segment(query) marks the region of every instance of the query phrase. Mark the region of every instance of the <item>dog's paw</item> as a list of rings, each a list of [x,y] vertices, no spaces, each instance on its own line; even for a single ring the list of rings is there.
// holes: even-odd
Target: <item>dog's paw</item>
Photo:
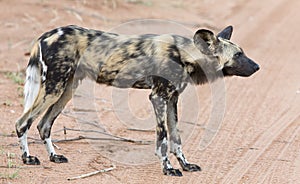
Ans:
[[[186,165],[181,165],[183,170],[186,171],[193,172],[197,171],[201,171],[201,169],[198,165],[194,164],[184,164]]]
[[[51,155],[50,157],[50,161],[56,163],[67,163],[68,161],[68,159],[62,155],[58,155],[54,154],[56,155]]]
[[[171,176],[177,176],[181,177],[182,176],[182,172],[178,169],[174,169],[172,168],[170,169],[163,169],[163,173],[166,175]]]
[[[23,163],[27,165],[40,165],[40,162],[38,158],[37,157],[28,155],[28,157],[26,153],[25,152],[22,156]]]

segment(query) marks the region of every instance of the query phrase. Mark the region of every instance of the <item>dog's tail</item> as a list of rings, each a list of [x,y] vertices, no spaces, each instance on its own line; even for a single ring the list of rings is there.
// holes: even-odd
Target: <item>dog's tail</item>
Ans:
[[[41,68],[42,54],[41,47],[39,39],[34,45],[30,53],[30,58],[26,71],[26,79],[24,89],[24,113],[26,113],[33,106],[36,99],[38,95],[41,85],[41,81],[44,74],[44,72],[41,72]]]

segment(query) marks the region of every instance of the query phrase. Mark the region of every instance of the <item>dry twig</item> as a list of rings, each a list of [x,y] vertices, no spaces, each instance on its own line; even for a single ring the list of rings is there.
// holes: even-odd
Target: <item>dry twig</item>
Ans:
[[[85,174],[83,174],[79,176],[69,178],[66,180],[70,180],[68,181],[73,180],[80,179],[92,176],[97,174],[111,171],[117,167],[114,165],[112,165],[112,167],[100,170],[99,170]]]
[[[134,131],[147,132],[155,132],[155,130],[149,129],[150,130],[146,129],[139,129],[133,128],[129,128],[126,130]]]

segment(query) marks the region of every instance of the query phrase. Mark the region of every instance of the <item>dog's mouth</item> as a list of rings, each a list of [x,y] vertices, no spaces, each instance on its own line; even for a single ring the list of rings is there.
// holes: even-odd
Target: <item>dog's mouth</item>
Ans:
[[[247,72],[243,72],[239,73],[238,77],[239,76],[244,77],[248,77],[255,73],[256,72],[260,69],[259,65],[256,64],[252,66],[251,69],[250,68]]]
[[[226,67],[222,69],[223,75],[226,76],[234,76],[232,75],[243,77],[248,77],[255,73],[256,72],[260,69],[259,65],[255,64],[253,66],[249,67],[236,68],[234,67]]]

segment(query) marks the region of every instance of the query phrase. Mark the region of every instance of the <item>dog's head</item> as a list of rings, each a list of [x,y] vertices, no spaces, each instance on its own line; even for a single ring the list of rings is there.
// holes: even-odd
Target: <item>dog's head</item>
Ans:
[[[236,75],[239,76],[249,76],[259,70],[259,65],[247,57],[242,49],[237,45],[229,41],[231,37],[233,29],[232,26],[228,26],[218,34],[214,36],[214,33],[210,31],[205,29],[201,29],[196,32],[194,36],[194,43],[197,48],[203,53],[208,55],[212,55],[217,58],[219,62],[219,66],[218,70],[222,70],[224,76]]]

